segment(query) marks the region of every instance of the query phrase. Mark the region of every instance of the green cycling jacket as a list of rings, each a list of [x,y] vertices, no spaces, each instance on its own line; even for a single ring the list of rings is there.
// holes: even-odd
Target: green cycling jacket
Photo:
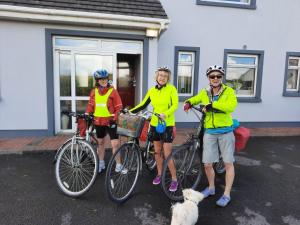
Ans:
[[[223,111],[221,112],[215,112],[211,111],[206,113],[206,115],[204,123],[204,128],[215,128],[228,127],[233,125],[231,113],[235,110],[235,109],[237,105],[237,100],[234,89],[223,84],[222,83],[222,87],[223,91],[219,94],[219,97],[217,101],[213,101],[212,104],[213,109],[217,109]],[[210,103],[210,92],[206,89],[202,89],[197,95],[185,101],[186,102],[190,102],[192,105],[203,104],[205,105]]]
[[[174,114],[178,107],[178,95],[177,90],[174,86],[170,84],[166,84],[166,85],[160,88],[157,86],[150,88],[150,89],[147,93],[142,102],[132,109],[129,112],[136,113],[144,109],[151,103],[154,112],[160,114],[162,113],[166,115],[166,120],[165,118],[166,126],[174,126],[175,124],[175,116]],[[150,124],[153,126],[157,126],[158,124],[158,119],[156,116],[152,116]]]

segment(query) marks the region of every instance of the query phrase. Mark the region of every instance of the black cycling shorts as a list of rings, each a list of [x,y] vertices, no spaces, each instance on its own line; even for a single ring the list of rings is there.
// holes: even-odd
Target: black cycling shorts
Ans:
[[[161,141],[161,140],[165,143],[172,143],[174,138],[173,127],[174,126],[167,126],[165,132],[161,134],[156,132],[156,131],[155,127],[151,125],[150,131],[152,135],[152,141]]]
[[[97,138],[104,138],[108,132],[109,135],[111,140],[118,139],[117,130],[117,126],[113,127],[115,128],[111,128],[108,126],[99,126],[95,125],[96,132],[97,136]]]

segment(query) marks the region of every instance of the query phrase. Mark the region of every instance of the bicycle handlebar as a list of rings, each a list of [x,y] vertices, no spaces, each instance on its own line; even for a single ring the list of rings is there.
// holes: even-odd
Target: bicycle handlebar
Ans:
[[[75,117],[79,119],[80,118],[82,118],[86,120],[92,120],[94,119],[94,115],[92,114],[79,113],[75,112],[62,112],[70,116]]]

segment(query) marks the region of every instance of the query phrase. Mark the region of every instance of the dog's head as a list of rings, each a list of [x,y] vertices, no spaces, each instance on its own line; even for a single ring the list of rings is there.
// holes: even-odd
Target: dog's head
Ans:
[[[183,193],[184,200],[189,200],[195,202],[197,204],[201,201],[202,201],[204,197],[202,193],[199,192],[192,189],[185,189],[182,191]]]

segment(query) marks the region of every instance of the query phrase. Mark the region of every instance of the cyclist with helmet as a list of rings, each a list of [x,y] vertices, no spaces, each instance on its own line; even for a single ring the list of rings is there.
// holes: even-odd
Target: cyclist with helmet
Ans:
[[[177,89],[172,85],[168,83],[171,77],[171,72],[169,68],[165,67],[161,67],[156,70],[155,77],[156,85],[150,88],[147,93],[142,102],[129,111],[133,113],[136,113],[144,109],[151,103],[154,112],[160,115],[160,118],[165,122],[160,123],[158,118],[156,116],[152,116],[150,124],[150,131],[153,135],[153,140],[155,152],[155,158],[157,165],[157,176],[154,178],[153,183],[155,185],[159,185],[161,181],[161,177],[163,165],[163,160],[168,157],[171,153],[172,149],[172,144],[174,137],[173,130],[175,126],[175,116],[174,114],[178,107],[178,96]],[[169,191],[174,192],[176,191],[178,186],[176,174],[176,169],[172,160],[168,166],[172,177],[172,181],[169,188]],[[163,147],[164,159],[161,151]]]
[[[98,140],[99,140],[98,150],[99,164],[99,173],[105,169],[105,165],[104,158],[105,154],[104,137],[109,134],[113,153],[118,149],[119,145],[119,141],[117,133],[117,127],[116,123],[118,114],[122,107],[122,102],[118,92],[113,86],[109,84],[108,79],[109,73],[104,69],[99,69],[94,72],[95,88],[91,90],[90,95],[89,101],[87,106],[86,113],[90,114],[93,113],[94,115],[94,123]],[[122,166],[118,159],[116,170],[121,170]]]
[[[202,160],[204,164],[205,172],[208,180],[209,186],[202,191],[204,198],[215,194],[215,173],[213,167],[213,163],[219,161],[219,149],[225,165],[226,174],[225,177],[225,189],[223,195],[216,203],[219,206],[224,207],[231,201],[230,194],[235,175],[233,162],[234,160],[235,138],[233,132],[233,122],[231,114],[235,109],[237,105],[237,99],[234,91],[231,87],[227,86],[222,83],[225,73],[224,69],[220,66],[215,65],[208,68],[206,72],[206,75],[209,81],[208,87],[203,89],[195,96],[185,101],[184,107],[184,111],[188,111],[192,106],[200,103],[205,105],[203,111],[206,115],[204,123],[203,152]]]

